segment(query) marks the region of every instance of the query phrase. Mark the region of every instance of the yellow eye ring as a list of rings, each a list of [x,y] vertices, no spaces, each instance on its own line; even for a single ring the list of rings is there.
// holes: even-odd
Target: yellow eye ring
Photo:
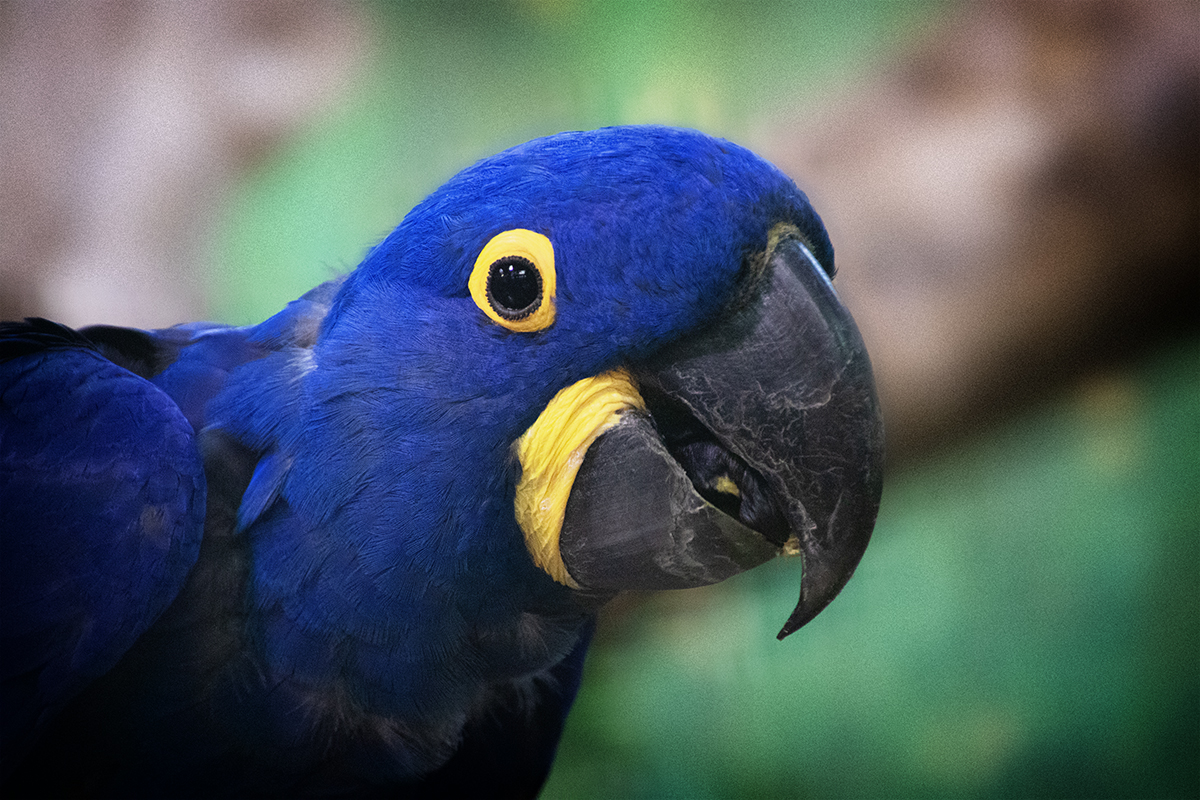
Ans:
[[[546,236],[527,229],[512,229],[497,234],[484,247],[477,258],[467,285],[475,303],[490,318],[507,329],[517,332],[531,332],[545,329],[555,321],[556,278],[553,246]]]

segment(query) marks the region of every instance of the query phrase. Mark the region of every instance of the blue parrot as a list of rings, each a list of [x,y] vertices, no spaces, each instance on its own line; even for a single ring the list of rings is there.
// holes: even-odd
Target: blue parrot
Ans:
[[[4,325],[0,337],[0,588],[4,790],[11,796],[533,796],[541,789],[576,690],[598,608],[622,590],[683,588],[713,583],[780,555],[801,557],[800,597],[779,638],[808,622],[840,591],[865,551],[881,490],[882,428],[869,361],[853,321],[832,290],[833,250],[819,217],[790,178],[740,146],[689,130],[635,126],[558,134],[518,146],[468,167],[414,208],[353,272],[314,289],[257,326],[191,324],[151,331],[101,326],[73,330],[39,318]]]

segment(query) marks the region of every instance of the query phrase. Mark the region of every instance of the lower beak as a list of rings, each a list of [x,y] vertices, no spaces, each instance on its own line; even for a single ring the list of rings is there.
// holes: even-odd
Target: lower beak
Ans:
[[[857,328],[819,264],[799,239],[784,235],[767,255],[761,272],[719,323],[699,336],[669,347],[648,363],[629,366],[647,410],[630,410],[587,449],[566,505],[558,548],[567,571],[580,589],[604,592],[631,589],[686,588],[714,583],[780,555],[800,555],[802,562],[800,598],[778,637],[782,639],[815,617],[840,591],[854,571],[868,543],[878,509],[882,483],[883,431],[870,363]]]

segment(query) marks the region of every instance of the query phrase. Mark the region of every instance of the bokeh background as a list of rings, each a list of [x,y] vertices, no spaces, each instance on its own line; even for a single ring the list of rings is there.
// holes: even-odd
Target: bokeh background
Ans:
[[[787,170],[811,196],[838,247],[839,289],[859,322],[877,368],[889,437],[888,478],[875,540],[846,591],[820,618],[782,644],[773,638],[799,592],[793,564],[773,564],[711,589],[619,599],[606,613],[545,797],[1200,797],[1200,3],[1162,1],[1096,2],[812,2],[517,0],[506,2],[2,2],[0,6],[0,315],[155,327],[198,318],[255,323],[318,282],[348,269],[424,195],[471,161],[539,134],[611,124],[656,122],[691,126],[744,143]]]

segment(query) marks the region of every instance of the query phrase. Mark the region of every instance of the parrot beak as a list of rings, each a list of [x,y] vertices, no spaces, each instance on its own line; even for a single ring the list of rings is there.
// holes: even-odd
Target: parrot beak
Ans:
[[[558,546],[565,569],[579,589],[600,592],[691,587],[715,583],[780,555],[799,555],[803,561],[799,601],[778,636],[782,639],[816,616],[846,584],[866,548],[878,511],[882,482],[882,423],[869,360],[855,323],[837,297],[824,270],[799,238],[786,232],[775,237],[744,290],[722,320],[698,336],[670,346],[647,363],[627,367],[646,406],[628,409],[588,447],[566,503]]]

